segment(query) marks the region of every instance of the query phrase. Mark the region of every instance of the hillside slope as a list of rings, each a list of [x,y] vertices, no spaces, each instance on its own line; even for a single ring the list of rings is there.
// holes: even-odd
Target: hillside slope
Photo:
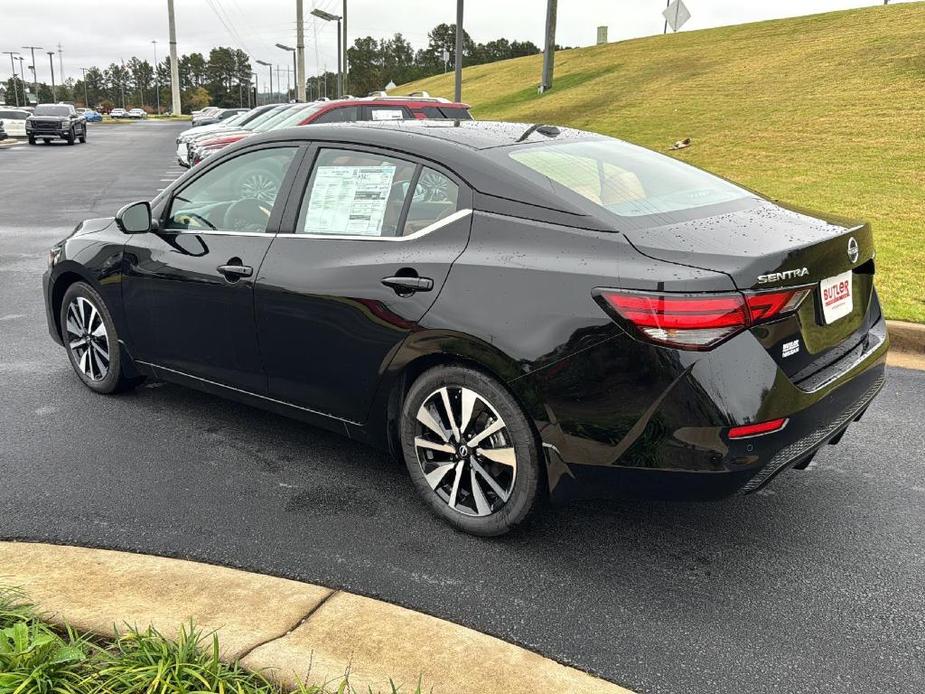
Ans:
[[[542,97],[536,94],[542,56],[533,56],[465,69],[462,94],[478,118],[562,124],[609,134],[662,151],[679,138],[692,137],[694,145],[677,156],[780,199],[817,209],[872,220],[878,245],[878,284],[888,317],[925,322],[925,2],[869,8],[654,37],[556,53],[556,88]],[[433,94],[453,95],[451,73],[398,87],[394,94],[424,89]]]

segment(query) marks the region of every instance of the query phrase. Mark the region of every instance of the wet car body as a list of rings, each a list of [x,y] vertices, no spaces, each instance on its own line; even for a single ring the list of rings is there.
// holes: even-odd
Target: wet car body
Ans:
[[[215,274],[216,257],[235,253],[240,239],[205,234],[176,237],[158,232],[127,238],[110,219],[84,221],[58,248],[44,282],[50,333],[61,342],[55,319],[66,283],[80,277],[99,290],[125,339],[120,346],[131,369],[254,404],[393,450],[403,385],[431,365],[447,362],[473,365],[505,385],[529,417],[543,452],[548,493],[555,501],[633,493],[672,498],[712,498],[760,489],[784,469],[805,466],[822,445],[836,442],[864,412],[883,384],[888,337],[874,286],[875,254],[869,225],[787,207],[753,194],[718,204],[651,215],[618,217],[511,162],[509,153],[545,144],[610,140],[588,133],[517,124],[430,122],[298,127],[251,137],[232,146],[179,179],[151,203],[158,220],[175,190],[236,154],[273,143],[297,143],[304,158],[288,176],[287,186],[303,185],[318,147],[377,148],[419,159],[447,173],[460,185],[460,210],[452,223],[413,242],[374,243],[348,239],[314,244],[292,233],[298,213],[290,199],[274,210],[267,233],[259,237],[261,264],[222,301],[215,344],[188,343],[194,351],[158,361],[148,356],[139,327],[152,316],[131,317],[151,294],[150,272],[162,272],[180,281],[191,302],[228,289]],[[787,313],[751,322],[707,347],[680,347],[654,341],[607,303],[609,294],[676,299],[764,296],[782,290],[802,292],[800,303]],[[820,282],[848,273],[854,300],[850,313],[829,324],[824,323]],[[435,279],[435,291],[403,298],[382,287],[379,277],[412,265]],[[190,311],[171,315],[172,330],[200,336],[205,313]],[[242,345],[233,358],[216,350],[216,345]],[[772,421],[777,427],[748,433]]]

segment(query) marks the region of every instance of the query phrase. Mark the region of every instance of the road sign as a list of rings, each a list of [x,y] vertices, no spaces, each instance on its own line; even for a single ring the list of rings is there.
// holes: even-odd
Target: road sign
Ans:
[[[681,0],[673,0],[662,13],[673,31],[677,31],[690,19],[691,15],[687,8]]]

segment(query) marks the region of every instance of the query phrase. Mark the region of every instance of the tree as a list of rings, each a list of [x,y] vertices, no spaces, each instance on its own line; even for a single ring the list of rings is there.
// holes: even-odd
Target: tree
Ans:
[[[125,94],[125,89],[130,83],[128,70],[122,64],[112,63],[107,69],[105,73],[108,95],[111,100],[124,108],[126,107]]]
[[[131,78],[131,82],[140,99],[140,104],[143,108],[145,104],[145,93],[150,90],[153,82],[154,71],[150,63],[146,60],[142,60],[133,56],[128,64],[128,68]]]
[[[208,91],[203,87],[195,87],[182,94],[181,102],[184,110],[191,111],[202,109],[210,105],[211,99]]]

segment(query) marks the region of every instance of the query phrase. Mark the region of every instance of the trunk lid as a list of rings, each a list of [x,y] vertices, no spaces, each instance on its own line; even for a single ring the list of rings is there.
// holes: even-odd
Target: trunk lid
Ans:
[[[754,207],[698,220],[624,232],[640,252],[657,259],[728,274],[739,290],[757,292],[796,287],[810,287],[811,291],[795,314],[772,323],[751,329],[789,376],[798,381],[828,366],[865,339],[873,318],[869,314],[873,292],[874,254],[870,225],[764,202]]]

